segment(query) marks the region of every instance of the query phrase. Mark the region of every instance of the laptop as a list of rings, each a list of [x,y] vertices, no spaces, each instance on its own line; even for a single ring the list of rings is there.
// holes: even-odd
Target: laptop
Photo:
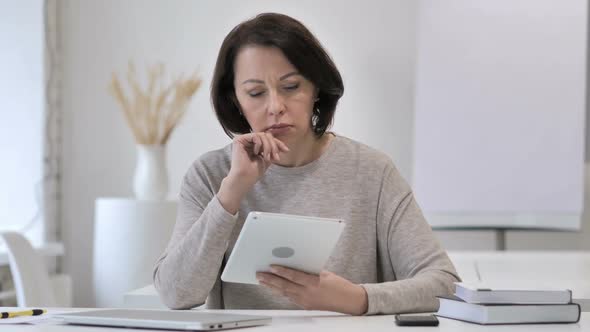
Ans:
[[[265,316],[243,315],[224,313],[209,313],[192,310],[159,310],[137,309],[103,309],[81,312],[56,314],[52,316],[61,319],[65,322],[71,324],[136,328],[168,329],[175,330],[201,330],[206,331],[219,330],[242,327],[256,326],[268,324],[272,321],[271,317]]]

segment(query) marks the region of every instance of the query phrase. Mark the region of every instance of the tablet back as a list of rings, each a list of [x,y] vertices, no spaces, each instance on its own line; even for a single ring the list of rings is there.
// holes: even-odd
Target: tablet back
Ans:
[[[250,212],[241,231],[221,277],[222,281],[239,283],[258,284],[256,277],[256,272],[268,272],[271,265],[276,264],[314,274],[318,274],[324,267],[345,225],[343,220],[260,212]]]

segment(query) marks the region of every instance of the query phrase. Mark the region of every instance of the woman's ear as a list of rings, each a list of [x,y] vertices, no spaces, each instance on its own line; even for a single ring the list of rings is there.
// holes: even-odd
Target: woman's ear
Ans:
[[[315,88],[314,98],[314,102],[320,101],[319,100],[319,88]]]

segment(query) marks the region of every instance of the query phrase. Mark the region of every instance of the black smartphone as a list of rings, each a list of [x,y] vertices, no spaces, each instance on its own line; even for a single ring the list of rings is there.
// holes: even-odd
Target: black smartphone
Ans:
[[[422,314],[418,315],[412,314],[410,315],[395,315],[395,321],[396,325],[401,326],[438,326],[439,324],[438,318],[431,314]]]

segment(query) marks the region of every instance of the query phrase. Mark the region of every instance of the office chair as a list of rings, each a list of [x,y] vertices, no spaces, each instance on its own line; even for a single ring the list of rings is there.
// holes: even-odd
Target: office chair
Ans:
[[[67,275],[58,275],[50,277],[47,268],[43,259],[33,248],[28,240],[19,233],[13,232],[0,233],[0,239],[4,240],[8,251],[9,263],[17,298],[17,305],[20,307],[71,307],[72,303],[71,284],[71,277]]]

